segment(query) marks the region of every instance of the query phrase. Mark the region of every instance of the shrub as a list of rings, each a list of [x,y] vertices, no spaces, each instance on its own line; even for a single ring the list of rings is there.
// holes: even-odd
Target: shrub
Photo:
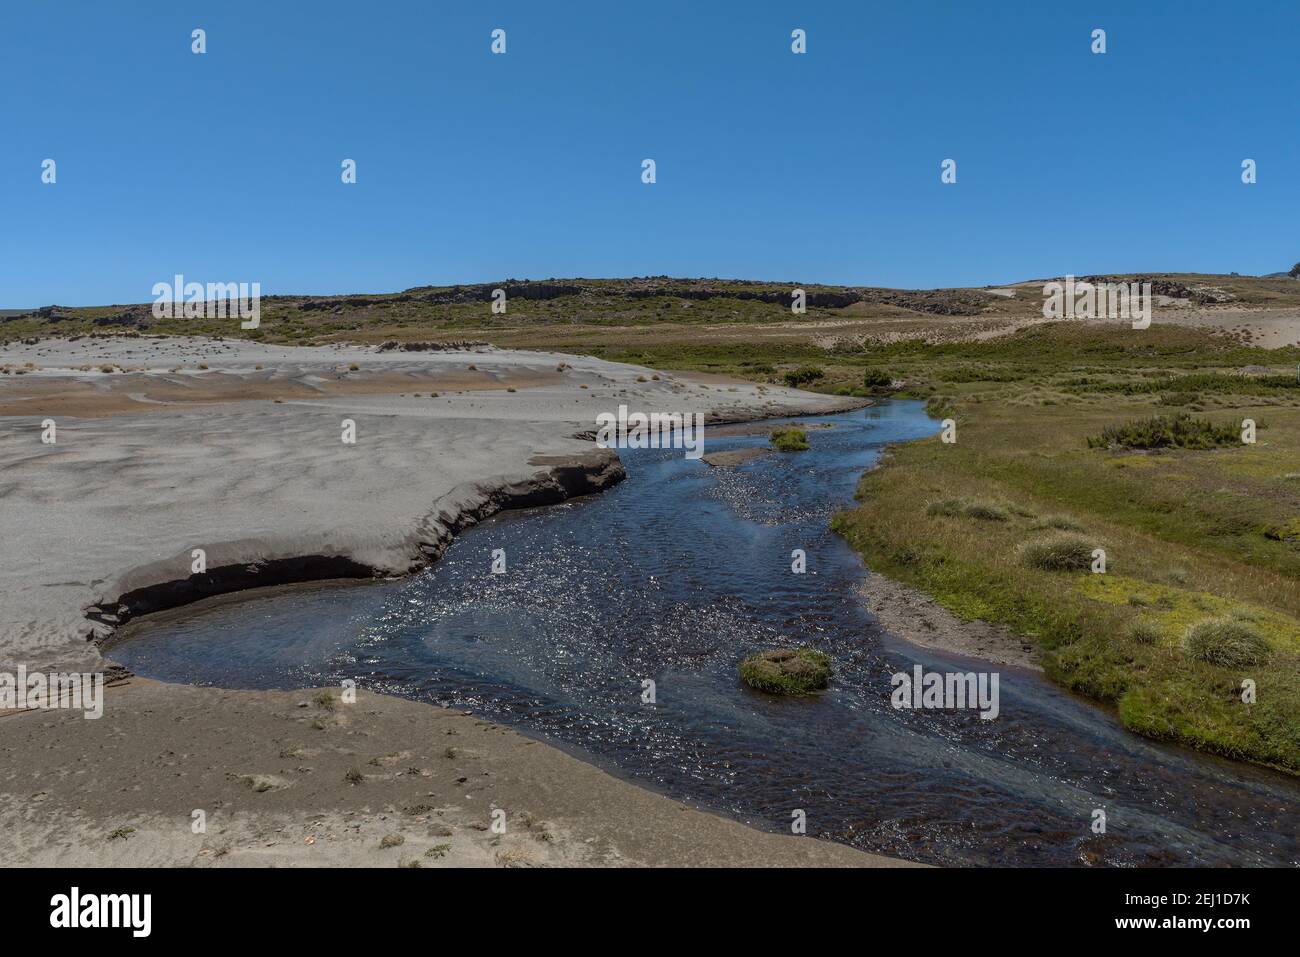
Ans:
[[[791,452],[811,449],[806,434],[803,429],[795,428],[774,429],[770,436],[770,441],[775,449],[782,452]]]
[[[937,395],[929,398],[926,403],[925,410],[926,414],[933,418],[946,418],[951,416],[955,410],[951,398],[946,396]]]
[[[827,686],[831,672],[831,659],[825,653],[807,648],[784,648],[759,653],[742,660],[739,670],[741,679],[752,688],[773,694],[804,695],[823,689]]]
[[[889,374],[877,369],[868,369],[864,371],[864,386],[869,389],[886,389],[892,386],[892,378]]]
[[[1087,569],[1091,566],[1094,546],[1089,540],[1081,536],[1072,534],[1062,534],[1027,542],[1020,547],[1020,557],[1023,562],[1033,567],[1051,571],[1071,571]]]
[[[1230,423],[1216,424],[1204,419],[1193,418],[1188,413],[1177,413],[1170,416],[1158,416],[1105,427],[1100,435],[1089,437],[1086,442],[1090,448],[1108,448],[1114,446],[1148,449],[1163,448],[1207,449],[1241,444],[1239,425]]]
[[[825,373],[821,368],[813,366],[803,366],[784,374],[784,380],[789,387],[796,387],[824,378]]]
[[[1189,627],[1183,639],[1183,648],[1187,655],[1196,660],[1223,667],[1238,668],[1259,664],[1267,655],[1269,648],[1266,640],[1255,627],[1246,622],[1230,617],[1205,620]]]

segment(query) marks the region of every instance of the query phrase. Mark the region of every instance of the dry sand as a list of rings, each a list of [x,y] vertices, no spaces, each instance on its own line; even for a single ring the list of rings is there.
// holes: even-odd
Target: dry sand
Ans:
[[[599,488],[620,477],[617,457],[576,436],[621,402],[649,411],[703,412],[718,421],[833,411],[853,403],[786,389],[684,377],[582,357],[504,351],[385,353],[366,347],[288,348],[195,339],[88,338],[5,347],[0,364],[30,372],[0,377],[0,503],[5,519],[0,558],[0,666],[97,670],[106,665],[88,636],[107,637],[120,618],[194,598],[191,549],[206,551],[209,579],[217,589],[330,576],[345,566],[355,574],[404,575],[435,558],[455,531],[505,505],[553,500]],[[135,680],[109,688],[104,717],[90,722],[69,711],[0,712],[0,828],[8,864],[590,864],[896,864],[833,844],[751,829],[633,786],[516,732],[423,704],[361,693],[356,704],[322,708],[308,692],[231,692]],[[489,829],[493,807],[506,810],[506,834]],[[341,442],[343,419],[356,422],[356,444]],[[46,418],[56,421],[57,443],[40,442]],[[205,835],[190,830],[196,808],[209,817]],[[108,364],[138,371],[102,373]]]

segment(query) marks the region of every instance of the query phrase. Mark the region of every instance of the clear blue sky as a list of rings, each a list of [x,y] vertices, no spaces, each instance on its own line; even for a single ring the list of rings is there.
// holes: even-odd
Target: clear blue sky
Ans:
[[[537,2],[72,2],[7,0],[0,9],[0,307],[150,301],[150,287],[180,271],[194,281],[261,281],[264,294],[387,291],[416,285],[518,278],[668,274],[913,287],[984,284],[1067,273],[1150,270],[1262,273],[1286,268],[1300,258],[1300,2],[1109,2]],[[491,55],[489,32],[507,29],[508,53]],[[1107,54],[1089,52],[1092,28],[1107,29]],[[958,184],[940,184],[940,163],[957,159]],[[207,29],[208,53],[190,53],[190,31]],[[1240,183],[1242,159],[1258,161],[1258,184]],[[342,159],[357,160],[358,184],[340,183]],[[790,53],[790,31],[807,30],[808,53]],[[42,159],[57,160],[57,185],[40,183]],[[642,185],[640,162],[656,159],[658,183]]]

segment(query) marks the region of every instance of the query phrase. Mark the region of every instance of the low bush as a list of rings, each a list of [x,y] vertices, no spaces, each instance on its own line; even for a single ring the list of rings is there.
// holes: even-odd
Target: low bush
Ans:
[[[1167,416],[1157,416],[1105,427],[1100,435],[1089,437],[1087,441],[1089,448],[1108,448],[1114,446],[1140,449],[1179,448],[1200,450],[1241,444],[1240,425],[1232,423],[1217,424],[1205,419],[1194,418],[1185,412]]]
[[[825,373],[821,368],[813,366],[801,366],[795,370],[786,372],[783,378],[787,385],[793,388],[824,378]]]

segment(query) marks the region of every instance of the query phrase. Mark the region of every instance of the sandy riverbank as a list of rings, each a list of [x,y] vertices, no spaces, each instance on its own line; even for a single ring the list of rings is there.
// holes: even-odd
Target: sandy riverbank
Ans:
[[[621,780],[548,745],[456,711],[360,691],[354,704],[321,707],[315,691],[236,692],[134,680],[110,689],[104,718],[90,722],[71,712],[32,712],[0,718],[0,817],[6,865],[97,866],[500,866],[908,866],[833,843],[763,831],[698,810]],[[194,810],[204,812],[205,831],[194,833]],[[495,810],[503,811],[504,834],[493,830]]]
[[[586,358],[514,351],[383,353],[364,347],[298,349],[180,339],[85,339],[6,347],[0,363],[30,370],[0,381],[0,409],[24,413],[0,418],[0,499],[6,511],[6,545],[0,556],[0,667],[100,669],[105,665],[89,636],[105,637],[126,617],[226,589],[308,578],[406,574],[436,557],[456,530],[502,506],[556,501],[618,480],[618,459],[576,436],[621,402],[648,410],[698,412],[720,421],[834,411],[853,403],[786,389],[689,378]],[[836,845],[753,830],[635,787],[510,730],[422,704],[363,694],[356,704],[323,709],[305,692],[228,692],[135,680],[109,689],[104,718],[86,722],[77,712],[0,713],[1,829],[13,836],[7,863],[187,864],[446,863],[477,864],[896,864]],[[493,805],[507,811],[507,835],[485,831]],[[214,827],[196,836],[189,824],[192,810],[205,809]],[[208,574],[191,576],[192,550],[206,553]],[[341,442],[343,419],[356,423],[356,444]],[[55,419],[57,442],[40,442],[46,418]],[[133,371],[101,373],[108,363]]]

